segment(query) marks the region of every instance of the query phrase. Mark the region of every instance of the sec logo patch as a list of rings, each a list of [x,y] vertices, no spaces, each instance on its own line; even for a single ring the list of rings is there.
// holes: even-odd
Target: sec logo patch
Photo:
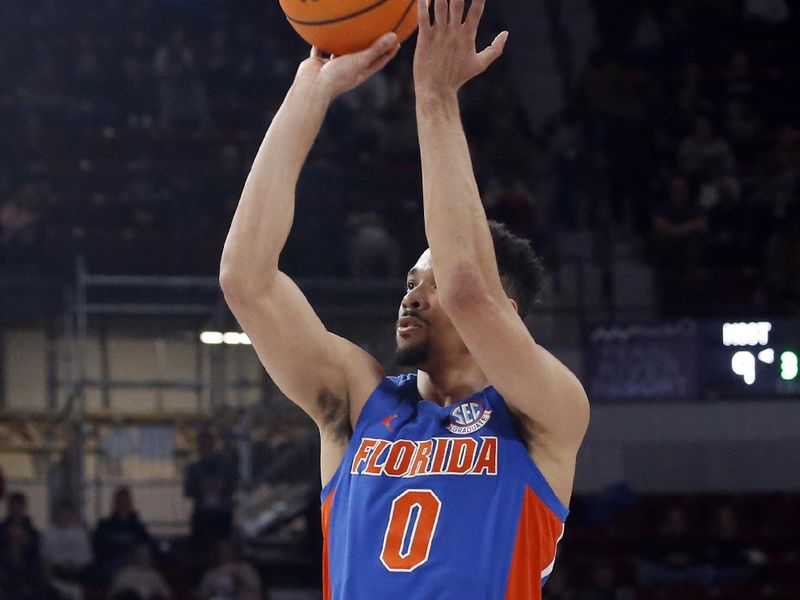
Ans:
[[[473,433],[479,430],[486,425],[491,417],[492,411],[488,409],[479,401],[471,401],[459,404],[452,409],[449,416],[450,423],[446,426],[449,431],[456,434],[464,435]]]

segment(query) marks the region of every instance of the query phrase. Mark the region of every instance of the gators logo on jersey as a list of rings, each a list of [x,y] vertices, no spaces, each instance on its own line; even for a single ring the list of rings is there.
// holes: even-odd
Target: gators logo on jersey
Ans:
[[[446,428],[453,433],[464,435],[473,433],[479,430],[487,424],[492,415],[492,411],[488,409],[479,401],[463,402],[455,407],[450,412],[450,422]]]

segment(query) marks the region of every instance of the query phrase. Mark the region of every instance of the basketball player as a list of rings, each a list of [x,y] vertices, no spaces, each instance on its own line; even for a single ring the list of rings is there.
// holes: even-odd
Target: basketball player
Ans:
[[[484,52],[475,53],[475,37],[485,0],[474,0],[462,24],[465,0],[435,0],[432,25],[425,0],[419,0],[419,34],[414,69],[423,175],[425,223],[429,247],[410,270],[396,328],[398,363],[416,368],[416,374],[388,378],[377,361],[355,345],[327,331],[297,286],[278,269],[278,259],[291,227],[297,178],[331,101],[381,69],[399,50],[392,33],[361,53],[326,60],[316,51],[300,65],[294,82],[267,133],[247,181],[223,253],[220,279],[228,304],[251,339],[263,364],[280,389],[311,416],[320,430],[324,534],[324,598],[339,600],[528,600],[541,597],[541,587],[552,570],[572,491],[576,454],[588,424],[588,404],[583,388],[567,368],[533,340],[523,321],[536,284],[538,265],[529,244],[487,221],[480,200],[459,115],[456,91],[500,56],[508,35],[502,32]]]

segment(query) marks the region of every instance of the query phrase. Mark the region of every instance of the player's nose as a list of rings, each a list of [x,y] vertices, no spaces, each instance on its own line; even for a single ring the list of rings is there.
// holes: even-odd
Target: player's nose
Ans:
[[[422,310],[428,306],[428,304],[424,296],[420,291],[419,287],[409,290],[404,297],[401,303],[402,309],[407,310],[411,309]]]

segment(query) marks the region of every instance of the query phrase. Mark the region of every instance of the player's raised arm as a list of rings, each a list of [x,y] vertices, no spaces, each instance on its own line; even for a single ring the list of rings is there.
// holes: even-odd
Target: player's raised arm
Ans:
[[[354,391],[353,386],[375,386],[380,370],[376,361],[352,344],[327,332],[297,286],[278,269],[279,256],[287,239],[294,216],[295,190],[300,172],[330,104],[338,95],[355,87],[379,70],[393,58],[399,48],[395,35],[389,33],[364,52],[325,60],[316,50],[299,67],[293,84],[268,130],[250,171],[226,241],[221,261],[220,282],[229,306],[252,341],[262,363],[281,390],[308,413],[323,430],[348,429],[348,419],[366,398],[360,388]],[[358,373],[355,383],[351,385],[351,375]]]
[[[569,370],[534,341],[503,288],[496,261],[492,239],[474,175],[470,155],[459,112],[457,93],[464,84],[487,69],[502,53],[508,37],[507,31],[498,35],[490,47],[478,53],[475,49],[476,32],[486,0],[474,0],[464,18],[464,0],[434,0],[434,23],[430,20],[426,0],[418,0],[419,34],[414,66],[418,128],[422,162],[425,224],[439,300],[483,373],[513,409],[527,417],[536,461],[558,495],[566,503],[571,493],[575,456],[588,424],[588,404],[582,387]]]

